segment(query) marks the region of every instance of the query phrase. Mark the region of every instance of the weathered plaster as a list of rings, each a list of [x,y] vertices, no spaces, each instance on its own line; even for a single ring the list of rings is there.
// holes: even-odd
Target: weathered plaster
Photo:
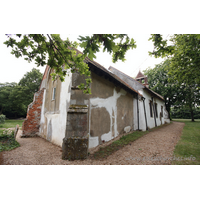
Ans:
[[[90,125],[91,123],[90,130],[90,135],[93,137],[97,136],[99,137],[104,133],[106,133],[110,131],[110,124],[111,122],[110,115],[106,109],[105,107],[92,107],[91,112],[91,120]]]
[[[71,85],[71,81],[72,77],[70,72],[69,75],[70,76],[66,76],[65,81],[60,84],[60,89],[58,89],[58,93],[56,93],[56,100],[58,97],[59,101],[58,105],[54,107],[55,109],[49,108],[51,107],[46,106],[52,98],[48,93],[48,97],[47,95],[47,91],[43,98],[42,113],[40,131],[39,135],[47,140],[48,134],[51,130],[51,134],[52,132],[51,138],[51,142],[57,145],[62,146],[63,139],[65,136],[66,127],[67,115],[67,111],[70,104],[71,87],[68,86]]]
[[[133,127],[133,96],[131,94],[127,93],[126,95],[120,96],[117,100],[117,106],[118,110],[117,115],[118,133],[120,134],[124,132],[124,128],[127,126],[129,126]]]
[[[121,108],[121,104],[117,106],[117,100],[122,96],[126,96],[127,94],[126,90],[121,89],[121,90],[117,92],[116,88],[114,88],[112,94],[114,95],[107,98],[91,98],[90,101],[89,122],[90,121],[89,127],[90,137],[89,144],[89,148],[91,148],[101,144],[102,140],[107,141],[108,141],[119,135],[118,129],[117,118],[117,114]],[[94,136],[98,135],[94,133],[95,131],[93,125],[91,125],[91,123],[93,116],[93,109],[98,109],[102,108],[106,110],[109,115],[110,120],[109,121],[109,129],[110,130],[106,129],[103,134],[103,131],[99,132],[99,130],[95,130],[99,133],[98,134],[101,133],[101,137],[92,137],[93,134]],[[95,119],[96,117],[93,119],[97,121],[94,123],[99,123],[100,129],[101,130],[104,125],[103,120],[105,119]],[[130,124],[126,124],[132,126],[132,124],[133,112],[130,120]],[[129,112],[125,109],[132,110],[133,110],[131,106],[131,109],[127,107],[127,108],[124,109],[124,112]],[[119,117],[123,117],[118,114],[118,119]],[[108,122],[106,126],[107,128],[108,126]],[[92,134],[90,132],[92,129]],[[131,100],[131,104],[132,106],[132,102]],[[108,118],[106,115],[106,119]],[[124,129],[125,125],[123,128]]]
[[[93,73],[91,73],[92,78],[91,91],[92,95],[91,93],[90,98],[94,98],[97,97],[102,98],[106,98],[110,97],[114,95],[113,92],[114,87],[115,89],[115,85],[111,82],[108,80],[107,80],[104,78]]]

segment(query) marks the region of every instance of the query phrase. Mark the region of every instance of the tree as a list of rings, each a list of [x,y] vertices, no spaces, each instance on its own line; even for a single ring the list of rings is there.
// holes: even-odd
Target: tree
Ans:
[[[24,74],[23,78],[19,81],[18,86],[21,86],[21,90],[25,97],[23,101],[23,103],[27,106],[33,101],[34,93],[38,91],[42,80],[43,75],[42,74],[38,69],[34,68],[31,71]]]
[[[33,100],[34,93],[38,91],[40,84],[42,80],[42,73],[37,69],[33,68],[31,71],[26,73],[22,78],[18,84],[16,83],[0,83],[0,114],[2,113],[6,114],[7,117],[16,117],[14,118],[21,117],[25,117],[26,115],[27,110],[28,106]]]
[[[170,60],[168,59],[166,60],[160,64],[156,65],[153,69],[149,68],[143,71],[146,76],[147,74],[148,80],[149,88],[156,92],[164,97],[165,103],[166,108],[170,116],[170,110],[171,106],[175,104],[178,93],[179,88],[177,87],[176,83],[169,82],[168,80],[169,78],[168,71],[170,63]]]
[[[9,101],[9,96],[14,87],[18,84],[14,82],[10,83],[6,82],[7,83],[0,83],[0,114],[4,113],[4,115],[5,113],[7,117],[7,114],[4,112],[9,112],[11,111],[11,107],[12,103],[13,102]]]
[[[15,118],[20,117],[25,117],[27,112],[27,109],[28,105],[33,101],[27,101],[27,96],[28,94],[26,92],[26,87],[21,86],[17,85],[11,91],[9,95],[9,101],[11,105],[10,115]]]
[[[194,121],[194,112],[198,106],[199,105],[200,97],[200,91],[197,86],[196,84],[190,84],[182,83],[179,90],[180,91],[177,96],[175,106],[174,105],[175,110],[181,109],[182,110],[186,109],[190,112],[191,120]]]
[[[173,82],[177,80],[177,86],[181,88],[182,93],[179,94],[177,100],[177,104],[182,105],[186,105],[189,107],[192,121],[194,121],[193,110],[200,102],[199,94],[200,94],[200,34],[176,34],[172,36],[170,40],[174,45],[167,45],[167,41],[163,39],[160,34],[155,34],[150,38],[154,43],[154,51],[148,53],[157,57],[168,57],[170,60],[169,71],[168,73],[169,77],[169,81]]]
[[[17,34],[12,36],[8,33],[8,40],[4,42],[8,47],[12,47],[12,54],[16,56],[17,58],[22,56],[26,57],[24,59],[30,62],[34,60],[37,66],[49,65],[55,72],[51,74],[54,80],[56,76],[59,76],[60,80],[63,81],[68,69],[72,72],[78,72],[81,74],[86,76],[86,85],[82,84],[78,87],[84,91],[84,93],[91,93],[89,86],[91,82],[90,73],[88,66],[84,61],[85,57],[88,56],[91,60],[96,57],[94,53],[99,52],[102,45],[104,51],[108,51],[112,56],[113,62],[120,60],[125,61],[125,53],[130,49],[136,48],[135,41],[129,38],[127,34],[94,34],[91,36],[87,36],[85,37],[79,36],[80,46],[84,48],[83,54],[77,54],[76,49],[79,43],[69,41],[69,39],[61,40],[60,35],[56,34],[46,34],[46,36],[43,34],[25,34],[27,35]],[[16,39],[13,39],[15,35]],[[62,67],[64,67],[64,71]]]

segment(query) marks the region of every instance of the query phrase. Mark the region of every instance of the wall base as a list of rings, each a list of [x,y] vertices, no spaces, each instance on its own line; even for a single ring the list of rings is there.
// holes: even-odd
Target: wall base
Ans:
[[[62,159],[65,160],[73,160],[86,159],[88,154],[88,146],[89,136],[85,137],[75,137],[65,138],[63,139],[62,150]]]

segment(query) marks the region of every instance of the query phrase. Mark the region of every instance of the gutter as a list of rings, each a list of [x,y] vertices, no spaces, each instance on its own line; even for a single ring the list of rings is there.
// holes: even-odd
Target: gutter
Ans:
[[[146,115],[145,102],[144,104],[145,98],[143,96],[143,100],[144,112],[146,125],[146,130],[148,130],[147,119]]]
[[[156,119],[155,110],[154,104],[153,101],[153,96],[152,98],[153,110],[155,123],[155,127],[157,127]]]
[[[138,131],[139,129],[139,113],[138,100],[138,96],[140,95],[137,95],[137,113],[138,125]]]

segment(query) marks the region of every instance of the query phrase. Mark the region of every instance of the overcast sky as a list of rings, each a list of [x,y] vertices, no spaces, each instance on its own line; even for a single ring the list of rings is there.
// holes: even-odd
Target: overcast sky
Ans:
[[[124,62],[119,61],[116,63],[112,63],[112,56],[106,52],[103,53],[102,51],[96,54],[97,58],[94,60],[103,66],[108,69],[110,65],[127,74],[132,77],[136,76],[139,70],[142,71],[148,67],[153,68],[157,64],[161,63],[164,59],[151,57],[148,55],[148,51],[153,51],[153,43],[150,41],[148,41],[150,34],[130,34],[128,35],[136,41],[137,49],[129,50],[126,54],[126,61]],[[38,69],[43,73],[46,67],[37,67],[36,64],[25,61],[23,57],[17,58],[11,54],[11,48],[7,48],[3,43],[7,38],[5,34],[1,34],[0,37],[1,64],[0,68],[0,83],[11,82],[16,82],[18,83],[25,73],[30,71],[34,67]],[[77,39],[79,34],[75,35],[76,34],[61,34],[61,38],[64,39],[68,38],[73,41]],[[169,36],[168,34],[164,34],[164,39]],[[77,48],[82,51],[81,47]]]

